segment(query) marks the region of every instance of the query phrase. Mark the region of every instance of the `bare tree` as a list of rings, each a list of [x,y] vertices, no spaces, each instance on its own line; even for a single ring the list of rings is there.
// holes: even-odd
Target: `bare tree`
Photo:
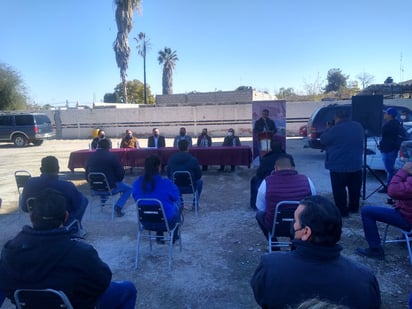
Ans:
[[[356,77],[361,83],[362,87],[362,89],[369,86],[374,80],[374,76],[366,72],[361,72],[363,73],[359,73]]]

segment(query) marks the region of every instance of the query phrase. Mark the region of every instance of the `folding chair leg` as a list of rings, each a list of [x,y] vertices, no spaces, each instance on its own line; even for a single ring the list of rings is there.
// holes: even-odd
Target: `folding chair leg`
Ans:
[[[137,239],[136,250],[135,265],[135,269],[138,269],[139,257],[140,246],[141,236],[142,231],[140,229],[138,230]]]

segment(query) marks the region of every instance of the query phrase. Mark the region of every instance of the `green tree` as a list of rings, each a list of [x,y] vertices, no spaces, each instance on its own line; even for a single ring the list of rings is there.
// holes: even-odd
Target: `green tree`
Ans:
[[[130,49],[128,41],[128,36],[132,29],[133,25],[133,16],[135,11],[140,9],[140,0],[114,0],[116,8],[115,16],[118,30],[116,39],[113,45],[116,57],[116,63],[120,70],[120,74],[122,82],[122,90],[125,103],[127,103],[126,71],[127,71],[130,53]]]
[[[384,82],[384,84],[389,84],[394,83],[394,82],[393,78],[389,76],[389,77],[386,78]]]
[[[179,60],[177,56],[176,51],[173,51],[169,48],[165,47],[164,49],[159,51],[159,53],[158,60],[159,64],[163,64],[162,85],[162,94],[164,95],[169,94],[173,94],[173,71],[175,67],[176,61],[178,61]]]
[[[279,93],[276,93],[277,98],[282,99],[292,96],[294,96],[296,95],[294,90],[295,89],[290,87],[288,88],[281,87],[278,92]]]
[[[11,67],[5,64],[0,63],[0,110],[19,110],[27,108],[27,98],[26,89],[22,79],[21,80],[20,74]]]
[[[250,86],[240,86],[236,88],[235,91],[239,91],[252,90],[252,87]]]
[[[106,93],[104,96],[104,102],[107,103],[116,103],[120,102],[120,98],[118,94],[116,93]]]
[[[144,101],[144,86],[142,82],[136,79],[131,81],[127,81],[126,85],[128,94],[129,102],[127,103],[142,104]],[[122,97],[123,93],[123,84],[121,83],[115,87],[113,95],[121,99],[119,100],[124,102]],[[155,103],[155,99],[150,90],[150,86],[147,86],[147,100],[149,104],[153,104]]]
[[[148,49],[150,49],[150,41],[143,32],[138,33],[138,37],[134,38],[136,41],[138,45],[137,44],[138,54],[143,57],[143,61],[144,85],[144,104],[147,104],[147,99],[146,80],[146,54]]]
[[[331,92],[333,91],[338,93],[338,96],[340,96],[341,92],[342,89],[346,87],[349,76],[345,76],[340,69],[336,68],[328,70],[327,79],[328,84],[325,87],[325,93]]]

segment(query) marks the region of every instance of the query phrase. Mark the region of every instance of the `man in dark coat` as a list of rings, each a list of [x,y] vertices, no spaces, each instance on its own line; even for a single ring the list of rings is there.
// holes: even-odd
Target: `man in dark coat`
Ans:
[[[129,185],[123,182],[123,180],[125,173],[124,168],[121,164],[119,158],[114,154],[109,151],[110,145],[107,139],[103,139],[99,142],[97,150],[88,158],[86,165],[86,180],[90,172],[100,172],[105,174],[114,194],[121,193],[120,197],[115,204],[115,213],[118,218],[124,216],[123,208],[132,193],[132,187]]]
[[[199,200],[202,190],[203,185],[202,174],[197,158],[193,157],[188,151],[189,144],[185,139],[181,139],[178,143],[179,152],[172,155],[169,159],[167,165],[167,174],[169,179],[173,179],[173,173],[176,171],[189,171],[192,177],[197,193],[197,200]]]
[[[359,205],[362,182],[362,170],[365,132],[361,124],[355,121],[350,121],[347,111],[338,111],[335,116],[335,125],[327,129],[320,137],[320,142],[326,146],[326,151],[325,168],[329,170],[334,200],[343,217],[347,217],[351,213],[357,213],[359,210]]]
[[[165,137],[158,134],[160,133],[160,132],[158,128],[153,128],[152,132],[152,136],[149,136],[148,139],[148,147],[157,148],[161,148],[166,146],[165,141]]]
[[[342,221],[339,210],[328,200],[320,196],[311,196],[303,199],[294,214],[293,230],[295,239],[293,243],[295,250],[286,252],[277,252],[263,255],[260,262],[251,280],[251,284],[256,302],[263,308],[285,308],[289,306],[293,307],[305,300],[316,297],[334,303],[356,309],[373,309],[380,308],[381,300],[378,282],[372,272],[364,266],[340,255],[342,247],[337,244],[341,237]]]
[[[70,232],[62,225],[68,217],[66,209],[66,198],[54,189],[45,189],[29,201],[30,218],[32,226],[24,226],[21,232],[14,238],[6,243],[3,248],[0,261],[0,289],[9,299],[13,299],[13,294],[16,289],[41,289],[50,288],[63,291],[68,297],[74,308],[95,308],[97,304],[99,308],[134,308],[136,300],[136,289],[133,283],[125,281],[111,282],[112,273],[108,265],[100,259],[96,250],[90,245],[81,240],[71,239]]]

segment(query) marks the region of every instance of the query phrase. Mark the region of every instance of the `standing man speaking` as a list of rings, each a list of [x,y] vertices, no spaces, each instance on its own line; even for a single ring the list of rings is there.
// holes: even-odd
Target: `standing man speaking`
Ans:
[[[349,213],[357,213],[359,210],[359,205],[362,182],[362,157],[364,145],[364,129],[360,123],[350,120],[347,111],[340,110],[335,113],[335,125],[328,128],[320,137],[320,141],[326,148],[325,168],[329,170],[333,195],[335,204],[341,212],[342,217],[348,217]],[[347,197],[349,197],[349,205],[347,202]]]

